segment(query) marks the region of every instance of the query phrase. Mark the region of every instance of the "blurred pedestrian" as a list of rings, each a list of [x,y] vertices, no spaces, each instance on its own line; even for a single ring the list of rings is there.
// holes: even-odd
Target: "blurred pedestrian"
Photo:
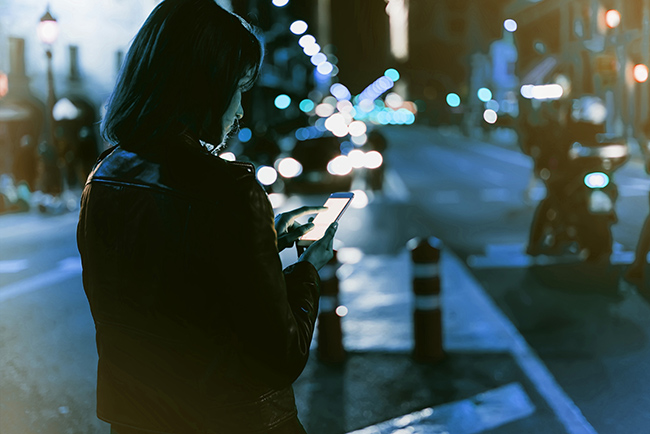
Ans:
[[[319,304],[319,279],[317,270],[330,260],[336,224],[329,228],[324,238],[311,245],[292,265],[283,270],[278,251],[288,247],[313,225],[298,225],[295,218],[323,208],[304,208],[274,217],[269,199],[256,179],[253,165],[226,161],[216,156],[236,121],[243,116],[241,93],[252,86],[260,71],[263,47],[248,23],[218,6],[214,0],[164,0],[156,7],[133,40],[101,126],[104,138],[117,145],[102,154],[83,191],[77,236],[83,267],[83,283],[95,323],[98,355],[97,414],[116,434],[149,433],[183,434],[192,433],[306,433],[297,417],[292,382],[303,372],[308,356]]]
[[[645,271],[648,265],[647,258],[648,254],[650,251],[650,212],[644,222],[636,249],[635,254],[635,258],[633,262],[627,270],[625,274],[625,279],[641,288],[643,284],[645,280]],[[641,146],[645,160],[645,168],[647,173],[650,174],[650,140],[644,139]],[[642,288],[648,290],[649,288]]]

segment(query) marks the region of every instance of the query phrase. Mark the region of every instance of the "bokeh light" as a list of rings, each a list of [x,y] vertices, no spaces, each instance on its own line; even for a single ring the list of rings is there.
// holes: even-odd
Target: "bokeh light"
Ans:
[[[351,137],[351,141],[354,145],[358,146],[362,146],[367,143],[367,135],[365,134],[358,136],[353,136]]]
[[[329,62],[325,62],[317,66],[317,71],[322,75],[326,76],[331,74],[333,70],[333,65]]]
[[[309,99],[305,99],[300,102],[299,106],[300,110],[306,113],[310,112],[315,109],[315,105],[313,101]]]
[[[352,199],[351,205],[353,208],[360,209],[364,208],[368,205],[369,201],[369,200],[368,196],[365,191],[361,190],[353,190],[354,196],[353,201]]]
[[[315,113],[320,117],[325,118],[331,116],[334,112],[335,108],[331,105],[326,103],[322,103],[315,107]]]
[[[483,102],[487,102],[491,100],[493,95],[490,89],[483,87],[479,89],[478,88],[477,94],[478,98]]]
[[[483,118],[486,122],[490,124],[494,124],[497,121],[498,117],[497,113],[494,110],[490,109],[486,109],[483,114]]]
[[[289,0],[272,0],[272,4],[277,7],[282,7],[286,6],[289,2]]]
[[[619,12],[616,10],[612,9],[607,11],[605,17],[606,25],[610,28],[615,28],[620,24],[621,20],[621,16]]]
[[[327,61],[327,57],[324,53],[320,52],[318,52],[318,53],[312,56],[310,60],[313,65],[317,66],[326,61]]]
[[[287,197],[283,194],[279,193],[272,193],[270,194],[269,195],[269,199],[274,209],[281,207],[285,202]]]
[[[334,83],[330,88],[330,93],[338,100],[348,100],[351,98],[351,94],[347,87],[344,85],[340,83]]]
[[[284,109],[288,108],[291,103],[291,99],[288,95],[284,94],[280,94],[275,98],[274,102],[275,106],[279,109]]]
[[[358,149],[354,149],[349,152],[347,156],[348,157],[353,168],[357,169],[360,168],[364,167],[365,161],[365,153],[362,151]]]
[[[496,112],[498,112],[500,107],[499,103],[495,100],[490,100],[484,104],[486,109],[490,109]]]
[[[315,38],[311,35],[307,34],[301,37],[298,42],[300,46],[304,48],[305,47],[312,45],[316,42]]]
[[[520,92],[523,97],[529,99],[533,98],[533,91],[534,85],[530,84],[525,85],[521,86]]]
[[[297,176],[301,174],[303,170],[303,167],[300,162],[292,158],[288,157],[281,160],[278,166],[278,170],[281,176],[285,178],[292,178]]]
[[[389,78],[394,82],[398,81],[400,79],[400,75],[398,71],[397,70],[393,68],[388,68],[384,73],[385,76]]]
[[[594,172],[586,175],[584,179],[584,184],[590,188],[602,188],[606,187],[609,183],[609,177],[607,174],[600,172]]]
[[[306,22],[301,20],[297,20],[292,23],[290,27],[290,31],[294,34],[299,35],[301,35],[307,31],[308,27],[307,23]]]
[[[504,22],[504,27],[506,31],[511,32],[511,33],[516,31],[518,27],[517,23],[515,20],[511,19],[506,19]]]
[[[637,64],[634,68],[633,72],[635,80],[640,83],[643,83],[647,81],[649,76],[649,71],[647,66],[643,64]]]
[[[349,312],[347,307],[342,305],[340,306],[338,306],[335,310],[336,315],[340,317],[345,317],[348,313]]]
[[[321,48],[319,44],[318,43],[314,43],[304,47],[303,50],[304,53],[309,56],[313,56],[320,52]]]
[[[252,137],[252,132],[250,128],[242,128],[238,133],[238,138],[240,142],[245,143],[249,141]]]
[[[349,174],[352,170],[352,166],[347,156],[340,155],[336,157],[328,163],[327,169],[330,174],[334,175],[343,176]]]
[[[460,106],[461,100],[459,95],[455,93],[448,93],[446,97],[446,101],[449,106],[454,108]]]
[[[325,128],[331,132],[338,137],[343,137],[347,135],[349,131],[344,115],[340,113],[336,113],[327,118],[325,122]]]
[[[336,107],[340,112],[348,114],[354,117],[356,114],[356,110],[355,110],[353,105],[350,101],[346,99],[341,99],[343,100],[338,101],[336,105]]]
[[[363,121],[358,121],[358,120],[350,123],[349,128],[349,132],[351,136],[360,136],[365,134],[367,130],[367,126],[366,125]]]
[[[257,178],[260,183],[267,186],[272,184],[276,181],[278,176],[277,172],[273,167],[267,166],[260,166],[257,171]]]
[[[365,154],[365,158],[364,167],[371,169],[375,169],[379,167],[383,164],[383,158],[381,154],[377,151],[372,150]]]
[[[363,251],[358,248],[352,247],[346,247],[338,249],[337,254],[337,258],[340,263],[345,264],[349,264],[351,265],[359,263],[363,259],[364,255]],[[356,192],[353,200],[356,199]]]
[[[394,92],[390,92],[392,93],[387,94],[385,98],[385,101],[386,105],[394,109],[396,109],[400,108],[403,104],[403,98],[398,94]]]

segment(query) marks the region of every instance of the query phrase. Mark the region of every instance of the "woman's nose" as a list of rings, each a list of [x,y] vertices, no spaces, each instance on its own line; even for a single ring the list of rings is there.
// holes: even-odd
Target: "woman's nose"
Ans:
[[[238,110],[236,111],[236,115],[237,119],[241,119],[243,117],[244,113],[244,111],[242,106],[240,103]]]

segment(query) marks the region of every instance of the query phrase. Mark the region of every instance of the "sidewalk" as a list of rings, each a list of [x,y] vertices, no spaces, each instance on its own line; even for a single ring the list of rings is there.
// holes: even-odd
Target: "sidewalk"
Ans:
[[[409,253],[405,251],[395,256],[363,256],[353,250],[341,250],[339,256],[352,258],[352,263],[343,264],[338,272],[340,282],[340,303],[350,309],[342,321],[347,361],[339,366],[320,363],[314,351],[305,371],[295,385],[299,416],[310,434],[354,432],[358,434],[415,433],[437,433],[462,434],[486,432],[495,433],[595,433],[514,327],[493,303],[460,260],[445,250],[441,261],[443,337],[448,358],[437,366],[412,362],[410,354],[413,345],[412,324],[411,266]],[[312,349],[316,349],[316,337]]]

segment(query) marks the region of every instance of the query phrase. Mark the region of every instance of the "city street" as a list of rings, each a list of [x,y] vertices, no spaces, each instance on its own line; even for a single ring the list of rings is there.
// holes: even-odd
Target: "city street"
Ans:
[[[610,268],[596,268],[575,262],[536,261],[524,254],[529,227],[537,201],[545,195],[541,184],[533,188],[531,204],[524,200],[531,173],[531,160],[512,146],[499,146],[418,125],[410,127],[387,127],[386,179],[383,193],[370,193],[367,207],[349,210],[342,219],[337,237],[341,260],[341,302],[350,309],[343,321],[348,361],[340,367],[320,363],[314,353],[295,389],[300,416],[309,432],[335,434],[359,430],[364,434],[390,432],[376,424],[432,407],[441,431],[412,431],[408,432],[491,433],[643,433],[650,424],[645,386],[650,380],[650,306],[636,291],[620,282],[621,271],[632,259],[641,225],[648,212],[649,179],[638,161],[630,161],[614,175],[621,194],[617,203],[619,223],[614,226],[615,250]],[[108,425],[96,419],[94,394],[96,358],[93,324],[81,284],[81,267],[75,243],[76,212],[50,217],[32,213],[0,215],[0,414],[0,433],[9,434],[108,433]],[[412,237],[438,236],[446,244],[443,272],[445,339],[449,358],[439,366],[416,364],[409,359],[412,346],[409,261],[406,244]],[[470,429],[458,421],[464,404],[498,395],[495,414],[511,415]],[[496,318],[473,332],[481,338],[461,341],[475,305]],[[280,209],[322,204],[325,196],[289,197]],[[281,256],[287,264],[296,257],[292,249]],[[413,424],[425,416],[410,417]]]

